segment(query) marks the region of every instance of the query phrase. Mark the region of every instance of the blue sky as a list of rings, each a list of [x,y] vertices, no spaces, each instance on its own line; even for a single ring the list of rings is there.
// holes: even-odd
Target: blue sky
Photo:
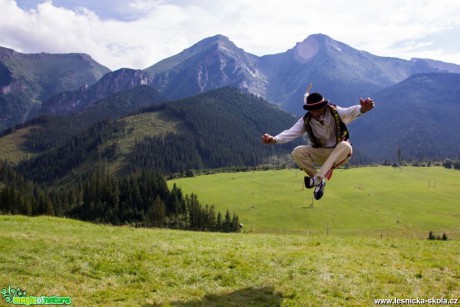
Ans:
[[[311,34],[321,33],[357,49],[366,51],[376,55],[409,59],[414,57],[427,58],[460,64],[460,2],[456,0],[346,0],[131,0],[0,0],[0,46],[10,48],[23,53],[45,52],[52,53],[84,52],[90,55],[97,61],[113,70],[124,67],[142,69],[152,65],[163,59],[178,53],[204,38],[220,34],[224,35],[245,51],[259,56],[284,52]]]

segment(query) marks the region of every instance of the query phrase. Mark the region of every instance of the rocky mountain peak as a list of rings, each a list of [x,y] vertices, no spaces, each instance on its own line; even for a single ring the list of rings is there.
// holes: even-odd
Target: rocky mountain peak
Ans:
[[[161,91],[164,95],[174,99],[184,97],[216,88],[226,86],[237,87],[260,96],[264,95],[266,78],[258,67],[257,62],[257,57],[245,52],[243,49],[239,48],[225,36],[221,35],[217,35],[202,40],[175,56],[166,59],[146,69],[145,72],[149,74],[152,79],[151,85]],[[180,87],[176,86],[180,83]]]
[[[231,42],[229,38],[223,35],[218,34],[218,35],[213,36],[208,38],[206,38],[198,42],[189,48],[187,49],[191,49],[196,50],[199,52],[210,47],[214,47],[233,48],[237,48],[235,44]]]
[[[295,47],[293,48],[293,52],[294,58],[297,62],[303,64],[308,62],[316,56],[320,50],[321,45],[321,37],[310,35],[304,41],[296,43]]]

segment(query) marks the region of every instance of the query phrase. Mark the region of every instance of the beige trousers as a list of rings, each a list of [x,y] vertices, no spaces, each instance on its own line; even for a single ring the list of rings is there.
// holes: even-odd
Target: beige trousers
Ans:
[[[350,143],[346,141],[343,141],[334,148],[316,148],[305,145],[296,147],[292,153],[294,159],[299,167],[307,173],[310,177],[314,177],[316,175],[329,180],[331,178],[333,169],[334,169],[347,162],[350,158],[352,154],[352,147]],[[315,164],[322,165],[318,172],[316,168]]]

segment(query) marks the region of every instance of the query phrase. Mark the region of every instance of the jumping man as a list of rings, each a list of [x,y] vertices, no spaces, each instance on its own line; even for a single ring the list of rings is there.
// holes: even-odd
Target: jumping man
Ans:
[[[308,111],[305,115],[301,118],[289,129],[282,132],[275,136],[265,133],[262,137],[262,141],[266,144],[287,143],[307,133],[310,141],[309,145],[298,146],[293,150],[292,155],[298,166],[308,174],[304,179],[305,186],[308,188],[314,188],[314,196],[317,201],[323,196],[326,183],[325,179],[330,180],[333,170],[348,161],[352,154],[352,147],[349,141],[349,134],[346,125],[353,121],[362,114],[374,109],[374,101],[370,98],[364,99],[360,98],[359,105],[343,108],[332,104],[319,93],[310,93],[311,83],[305,95],[303,108]],[[321,165],[319,171],[315,168],[315,163]]]

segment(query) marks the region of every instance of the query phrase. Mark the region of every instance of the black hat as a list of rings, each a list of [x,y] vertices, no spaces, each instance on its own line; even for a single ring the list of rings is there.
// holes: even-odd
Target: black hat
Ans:
[[[319,109],[325,106],[330,102],[324,98],[320,93],[313,93],[305,96],[303,108],[306,110],[312,110]]]

